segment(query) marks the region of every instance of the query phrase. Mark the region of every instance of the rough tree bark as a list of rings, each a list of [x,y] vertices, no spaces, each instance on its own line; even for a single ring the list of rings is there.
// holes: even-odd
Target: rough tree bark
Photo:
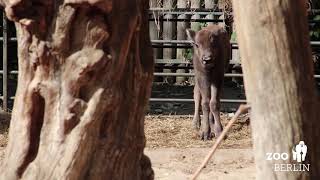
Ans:
[[[233,0],[235,19],[242,61],[247,98],[252,107],[252,114],[251,112],[255,156],[257,171],[257,179],[271,180],[272,179],[290,180],[311,179],[318,179],[320,176],[320,147],[319,145],[320,131],[319,115],[317,113],[318,98],[315,89],[311,56],[308,33],[308,28],[305,5],[305,0],[260,1],[252,0]],[[310,172],[274,172],[274,163],[293,163],[292,158],[292,149],[300,140],[305,142],[308,147],[307,160],[306,164],[310,163]],[[284,161],[280,160],[268,161],[266,155],[268,153],[289,153],[289,159]]]
[[[57,179],[61,180],[66,179],[74,180],[85,179],[153,179],[153,173],[149,159],[142,153],[145,146],[144,127],[144,108],[148,101],[152,79],[153,65],[153,56],[149,38],[147,12],[148,0],[8,0],[3,3],[8,18],[16,22],[18,45],[19,68],[18,85],[9,134],[9,141],[0,172],[0,179],[6,180],[27,179]]]

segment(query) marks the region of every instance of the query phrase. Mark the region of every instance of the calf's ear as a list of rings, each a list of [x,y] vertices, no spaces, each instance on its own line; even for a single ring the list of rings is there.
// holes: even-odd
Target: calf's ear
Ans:
[[[186,29],[186,31],[188,38],[194,42],[195,40],[195,36],[196,32],[194,30],[190,29]]]

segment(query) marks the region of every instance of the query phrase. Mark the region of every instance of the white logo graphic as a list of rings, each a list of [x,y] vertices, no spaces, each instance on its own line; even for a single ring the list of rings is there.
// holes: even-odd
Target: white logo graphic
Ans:
[[[274,171],[309,171],[310,169],[310,164],[306,164],[304,161],[306,160],[307,149],[307,145],[305,145],[304,141],[300,141],[296,146],[295,144],[292,150],[292,159],[296,162],[288,163],[284,163],[289,161],[289,153],[284,152],[280,153],[277,152],[273,153],[266,153],[267,158],[265,159],[268,160],[276,162],[273,164]]]
[[[307,147],[304,142],[305,141],[300,141],[299,144],[296,145],[294,150],[294,147],[292,150],[293,156],[293,160],[296,160],[297,162],[301,162],[305,161],[305,159],[307,152]]]

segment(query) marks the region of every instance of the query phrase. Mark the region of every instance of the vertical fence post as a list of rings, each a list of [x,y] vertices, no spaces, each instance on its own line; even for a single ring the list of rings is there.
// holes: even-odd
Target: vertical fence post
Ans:
[[[205,8],[208,9],[212,10],[213,11],[215,7],[215,1],[213,0],[205,0]],[[214,15],[212,14],[208,15],[207,14],[206,19],[214,19]],[[215,24],[212,22],[207,22],[208,26],[210,24]]]
[[[185,22],[177,22],[177,40],[186,40],[186,33],[187,23]],[[176,53],[177,59],[184,59],[186,51],[185,49],[177,48],[177,55]],[[185,0],[178,0],[177,3],[177,7],[180,8],[187,8],[187,1]],[[176,83],[178,84],[182,84],[186,81],[186,77],[176,77]],[[183,14],[182,14],[178,16],[178,19],[186,19],[187,15]],[[177,69],[176,73],[185,73],[185,69]],[[184,66],[187,64],[181,64],[177,66]],[[183,45],[182,43],[181,45]]]
[[[163,19],[163,39],[166,40],[170,40],[174,39],[174,34],[175,27],[174,22],[166,19],[172,19],[174,18],[172,14],[166,14]],[[166,59],[174,59],[174,55],[175,53],[173,48],[164,48],[163,51],[163,58]],[[174,0],[163,0],[163,8],[166,9],[171,9],[171,11],[174,7]],[[166,77],[165,76],[164,81],[170,84],[173,84],[175,78],[173,77]],[[163,72],[165,73],[169,73],[173,72],[169,68],[167,69],[164,67]],[[166,64],[165,66],[172,66],[172,64]]]
[[[191,0],[191,8],[194,9],[200,9],[201,7],[201,1],[199,0]],[[191,29],[192,29],[196,31],[200,30],[201,28],[201,24],[198,22],[191,22]],[[200,19],[200,15],[199,14],[195,14],[190,18],[193,19]]]
[[[152,13],[152,17],[155,19],[153,21],[149,21],[149,32],[151,40],[159,40],[161,29],[160,20],[159,15],[157,11],[156,11]],[[161,0],[150,0],[149,3],[149,7],[152,8],[161,8],[162,2]],[[158,48],[153,48],[154,59],[158,59],[162,58],[162,49]],[[162,78],[163,77],[155,76],[154,78],[154,82],[161,82]],[[155,67],[155,72],[160,72],[163,70],[161,69],[163,68]]]
[[[153,13],[152,15],[155,20],[153,21],[149,21],[149,32],[151,40],[158,40],[159,38],[159,30],[156,23],[157,19],[157,15],[158,15],[157,13]],[[158,0],[150,0],[149,2],[149,6],[150,8],[154,8],[158,7]],[[159,49],[158,48],[154,48],[154,58],[159,58],[157,57]],[[158,21],[157,23],[159,23]]]
[[[320,9],[320,1],[318,0],[311,0],[312,5],[312,9]]]
[[[199,0],[191,0],[191,8],[194,9],[200,9],[201,7],[201,1]],[[201,24],[198,22],[191,22],[191,29],[196,30],[194,31],[199,31],[201,28]],[[192,15],[191,19],[200,19],[200,15],[199,14],[196,14]],[[194,84],[194,77],[189,77],[189,80],[188,81],[192,84]],[[194,73],[194,70],[190,70],[190,73]]]
[[[223,10],[223,16],[224,24],[226,29],[229,34],[230,35],[231,35],[233,28],[232,29],[233,21],[233,17],[230,13],[232,12],[232,5],[231,0],[222,0],[224,1],[219,1],[219,2],[218,6],[220,7],[218,8]]]
[[[8,41],[7,30],[7,21],[4,10],[3,12],[3,100],[3,110],[6,111],[7,111],[8,105],[8,87],[7,89],[8,74],[7,67],[8,69],[7,62],[8,64],[7,57],[7,45]]]

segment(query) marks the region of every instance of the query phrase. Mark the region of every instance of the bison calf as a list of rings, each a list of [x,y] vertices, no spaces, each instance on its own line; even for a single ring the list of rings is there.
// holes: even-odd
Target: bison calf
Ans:
[[[193,121],[194,126],[196,129],[200,129],[200,137],[205,140],[210,139],[212,130],[216,137],[218,137],[222,131],[222,126],[220,120],[220,97],[222,86],[223,86],[224,72],[229,63],[230,49],[230,42],[229,37],[226,31],[223,27],[216,25],[210,25],[197,32],[187,29],[187,35],[192,41],[194,50],[193,59],[193,63],[195,74],[194,100],[195,102],[195,111]],[[200,102],[201,102],[203,117],[200,124]]]

